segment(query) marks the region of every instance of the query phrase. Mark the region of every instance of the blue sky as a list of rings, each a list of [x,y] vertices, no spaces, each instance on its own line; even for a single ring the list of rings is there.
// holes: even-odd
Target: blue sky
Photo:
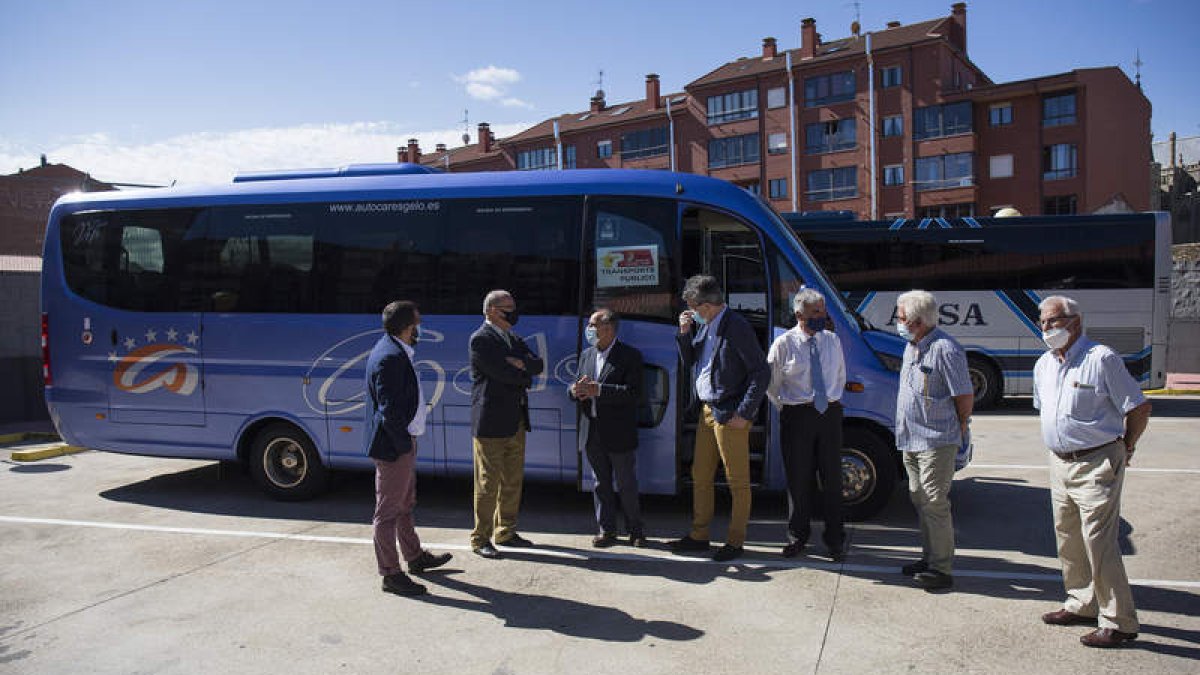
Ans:
[[[358,0],[276,1],[0,0],[0,175],[35,165],[41,153],[112,182],[225,182],[237,171],[395,161],[395,148],[414,136],[427,151],[440,141],[458,146],[466,109],[473,141],[476,123],[486,120],[500,138],[559,113],[586,109],[601,69],[609,102],[642,98],[645,73],[659,73],[665,94],[736,57],[758,54],[763,36],[776,36],[781,50],[799,47],[800,20],[811,15],[827,40],[848,36],[856,3],[761,0],[751,3],[661,0],[586,2],[525,0],[497,3]],[[1141,50],[1143,87],[1152,104],[1155,141],[1175,130],[1182,136],[1200,136],[1200,3],[1193,0],[978,0],[968,3],[968,54],[995,81],[1002,82],[1090,67],[1118,65],[1133,77],[1135,52]],[[881,30],[889,19],[909,23],[950,15],[951,0],[860,1],[862,30]]]

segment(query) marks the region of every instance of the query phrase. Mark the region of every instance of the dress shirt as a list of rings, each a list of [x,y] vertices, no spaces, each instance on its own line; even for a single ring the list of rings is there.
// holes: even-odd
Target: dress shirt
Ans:
[[[974,393],[969,376],[965,352],[957,341],[939,328],[935,328],[915,344],[908,342],[904,352],[900,375],[896,416],[896,442],[899,449],[906,452],[926,451],[945,446],[959,446],[963,443],[954,397]]]
[[[608,356],[616,342],[615,338],[607,348],[602,351],[597,348],[596,363],[595,372],[591,375],[594,380],[599,381],[600,376],[606,364]],[[597,416],[597,404],[596,400],[600,395],[601,387],[598,387],[596,396],[591,399],[591,412],[593,417]]]
[[[721,322],[728,309],[727,304],[716,316],[703,327],[705,337],[701,349],[700,357],[697,363],[696,392],[699,399],[704,402],[715,402],[717,398],[713,385],[712,363],[714,356],[717,333]]]
[[[1035,364],[1033,406],[1039,410],[1044,443],[1051,451],[1060,454],[1076,452],[1106,444],[1123,435],[1125,415],[1146,400],[1137,383],[1129,373],[1121,357],[1110,348],[1081,335],[1060,362],[1052,351],[1045,352]]]
[[[839,338],[832,331],[822,330],[811,336],[805,333],[799,325],[776,337],[769,350],[768,359],[772,372],[771,383],[766,393],[775,406],[810,404],[814,398],[811,371],[810,341],[814,340],[818,350],[827,401],[832,403],[840,400],[846,381],[845,362]]]
[[[396,340],[404,350],[408,357],[415,377],[417,382],[418,398],[418,405],[415,413],[407,428],[408,433],[414,437],[424,435],[428,411],[425,398],[421,387],[420,378],[420,374],[416,368],[414,348],[402,340]]]

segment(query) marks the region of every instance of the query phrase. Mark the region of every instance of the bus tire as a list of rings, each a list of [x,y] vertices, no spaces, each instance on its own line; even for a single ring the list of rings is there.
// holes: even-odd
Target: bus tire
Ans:
[[[845,518],[850,521],[866,520],[881,511],[890,499],[894,490],[898,471],[894,452],[889,443],[871,430],[860,427],[846,427],[843,434],[842,464],[843,482],[843,502]]]
[[[297,501],[311,499],[325,490],[328,484],[328,474],[311,439],[297,427],[284,423],[276,423],[266,427],[255,436],[249,455],[250,473],[261,488],[273,499],[284,501]]]
[[[968,371],[974,391],[974,410],[985,410],[993,408],[998,404],[1003,388],[1003,384],[999,370],[988,358],[972,354],[967,356],[968,366]]]

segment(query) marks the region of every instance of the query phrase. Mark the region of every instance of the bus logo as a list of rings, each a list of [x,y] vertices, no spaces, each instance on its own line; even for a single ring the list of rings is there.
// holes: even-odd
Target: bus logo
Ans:
[[[114,385],[120,390],[137,394],[147,393],[160,388],[182,396],[190,395],[195,390],[198,380],[198,372],[193,364],[169,361],[171,357],[183,354],[197,354],[196,350],[173,344],[149,344],[135,349],[119,359],[113,374]]]

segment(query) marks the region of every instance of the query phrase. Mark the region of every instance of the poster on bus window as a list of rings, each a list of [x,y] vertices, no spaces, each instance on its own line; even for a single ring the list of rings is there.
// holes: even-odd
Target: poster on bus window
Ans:
[[[597,288],[637,286],[656,286],[658,282],[658,245],[653,245],[633,246],[597,247]]]

